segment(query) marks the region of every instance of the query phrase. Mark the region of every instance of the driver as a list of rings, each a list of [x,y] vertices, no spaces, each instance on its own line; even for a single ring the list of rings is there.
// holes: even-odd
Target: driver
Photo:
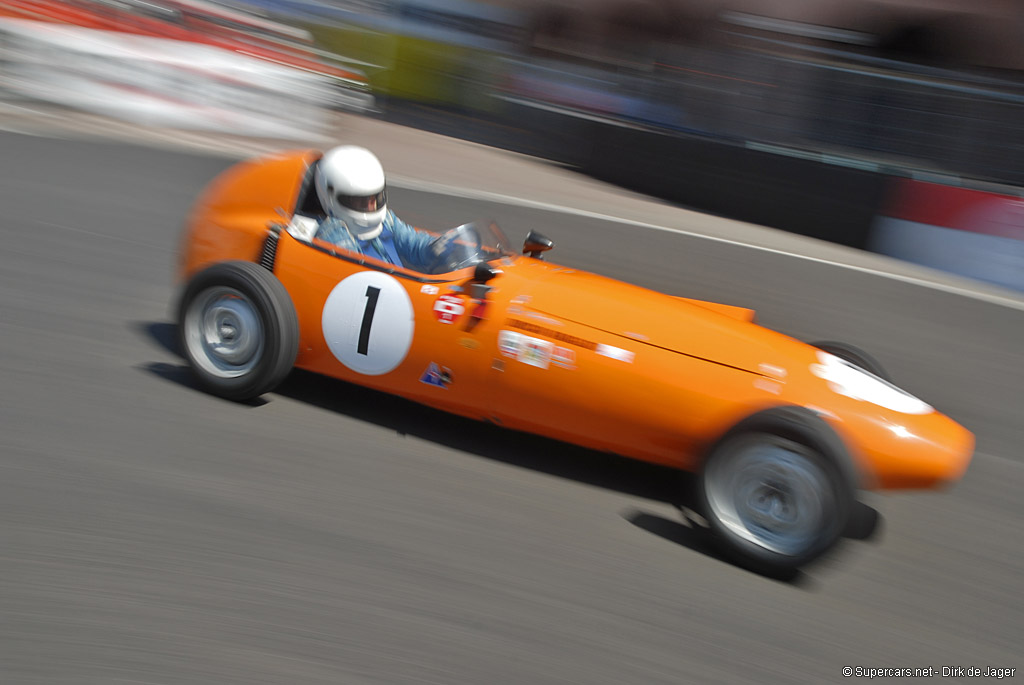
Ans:
[[[443,249],[443,245],[431,234],[415,228],[399,219],[387,207],[386,187],[384,171],[377,157],[365,148],[347,145],[334,148],[324,154],[315,173],[315,188],[327,215],[317,229],[315,237],[345,249],[379,259],[385,262],[419,271],[428,271]]]

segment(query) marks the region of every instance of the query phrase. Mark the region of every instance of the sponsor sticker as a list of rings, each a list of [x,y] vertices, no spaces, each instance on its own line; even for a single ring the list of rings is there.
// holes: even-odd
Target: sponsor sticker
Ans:
[[[528,311],[523,311],[520,313],[524,316],[549,325],[555,325],[560,326],[565,325],[560,321],[536,312]]]
[[[782,384],[774,380],[762,378],[757,378],[754,382],[754,387],[760,390],[774,394],[781,394]]]
[[[452,380],[451,370],[447,367],[441,366],[433,362],[431,362],[420,378],[420,382],[429,385],[445,389]]]
[[[782,367],[766,363],[762,363],[759,365],[759,369],[762,373],[777,379],[784,379],[787,375],[787,370]]]
[[[634,353],[624,349],[609,345],[603,344],[598,344],[596,348],[596,352],[601,355],[618,361],[622,361],[628,363],[632,363],[635,357]]]
[[[498,345],[500,353],[504,356],[516,359],[522,363],[544,369],[549,367],[555,347],[554,343],[537,338],[530,337],[514,331],[501,330],[498,337]]]
[[[464,337],[459,339],[459,345],[467,349],[475,350],[479,348],[479,343],[476,339]]]
[[[498,344],[500,353],[505,356],[517,358],[519,354],[520,342],[524,336],[516,332],[503,330],[499,332]]]
[[[515,319],[509,319],[506,323],[509,327],[532,333],[535,333],[547,336],[559,342],[590,350],[595,350],[598,346],[594,342],[553,329],[541,326],[534,323]]]
[[[576,356],[575,351],[567,347],[557,346],[553,350],[551,356],[551,363],[562,367],[571,369],[575,367]]]
[[[520,347],[518,360],[522,363],[544,369],[548,368],[555,343],[535,338],[525,336],[521,343]]]
[[[500,353],[504,356],[516,359],[522,363],[544,369],[548,369],[551,363],[566,369],[576,369],[576,351],[569,347],[557,345],[553,342],[525,335],[515,331],[501,330],[498,337],[498,345]]]
[[[439,288],[435,285],[425,284],[421,286],[420,292],[425,294],[432,295],[439,293]]]
[[[438,297],[434,304],[433,311],[436,319],[443,324],[453,324],[465,313],[465,306],[459,296],[445,294]]]

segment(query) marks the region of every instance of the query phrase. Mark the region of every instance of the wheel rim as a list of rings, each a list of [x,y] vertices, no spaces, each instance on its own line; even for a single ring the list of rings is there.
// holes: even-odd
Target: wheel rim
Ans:
[[[807,551],[818,541],[834,508],[829,477],[818,461],[795,444],[779,439],[764,437],[745,441],[709,464],[705,484],[709,506],[716,517],[727,529],[740,538],[772,552],[787,556],[796,556]]]
[[[237,290],[226,287],[215,287],[203,291],[193,301],[188,308],[185,319],[185,337],[190,358],[204,371],[219,378],[237,378],[251,371],[258,363],[262,355],[264,343],[263,327],[255,306],[250,299]]]

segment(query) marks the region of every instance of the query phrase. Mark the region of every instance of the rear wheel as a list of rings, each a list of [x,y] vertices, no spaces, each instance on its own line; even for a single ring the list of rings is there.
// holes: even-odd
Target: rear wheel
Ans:
[[[278,279],[265,268],[250,262],[233,261],[216,264],[196,274],[186,286],[179,307],[179,332],[182,348],[195,375],[206,390],[219,396],[238,401],[252,399],[275,388],[292,369],[298,350],[298,326],[296,314],[289,295]]]
[[[849,518],[853,500],[851,481],[833,442],[837,440],[814,415],[792,407],[767,411],[749,418],[730,431],[710,452],[699,477],[700,502],[710,527],[723,551],[742,565],[767,575],[785,575],[809,563],[831,549],[840,539]]]

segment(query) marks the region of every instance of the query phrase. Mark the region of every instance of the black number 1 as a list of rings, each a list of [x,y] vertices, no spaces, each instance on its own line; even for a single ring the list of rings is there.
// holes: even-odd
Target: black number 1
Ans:
[[[380,288],[372,286],[367,286],[366,293],[367,302],[364,311],[359,337],[357,349],[358,354],[368,355],[368,344],[370,333],[370,329],[380,293]]]

